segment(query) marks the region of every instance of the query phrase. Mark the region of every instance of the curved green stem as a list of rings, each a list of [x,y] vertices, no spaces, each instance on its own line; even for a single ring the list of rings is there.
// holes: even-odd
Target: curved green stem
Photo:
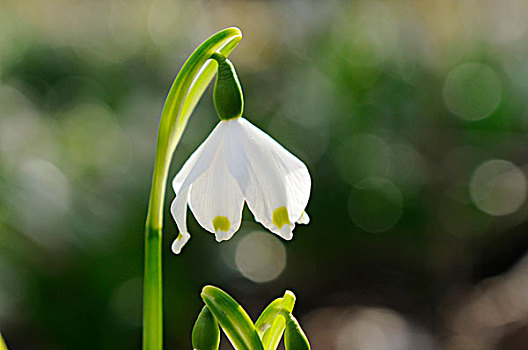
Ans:
[[[199,46],[187,60],[176,77],[166,99],[161,116],[159,129],[151,190],[146,221],[145,240],[144,297],[143,328],[143,350],[162,350],[162,271],[161,267],[162,257],[161,247],[164,200],[170,162],[191,114],[204,91],[216,72],[216,63],[209,58],[216,51],[227,57],[241,40],[242,34],[238,28],[227,28],[213,35]]]

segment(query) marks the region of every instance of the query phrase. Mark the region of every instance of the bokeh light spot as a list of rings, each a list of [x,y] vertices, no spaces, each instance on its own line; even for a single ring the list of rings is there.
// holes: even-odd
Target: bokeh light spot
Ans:
[[[409,337],[409,331],[406,321],[398,314],[388,309],[374,308],[365,308],[352,314],[338,334],[335,340],[336,349],[341,350],[359,349],[380,350],[399,350],[409,349],[410,344]]]
[[[481,119],[487,117],[496,110],[501,100],[502,90],[501,81],[497,74],[488,66],[481,63],[472,62],[462,64],[454,68],[447,76],[444,87],[444,100],[448,109],[457,116],[465,120],[472,121]]]
[[[0,119],[0,151],[3,157],[12,156],[14,161],[17,162],[20,155],[19,151],[25,149],[43,127],[39,122],[39,118],[36,110],[21,92],[7,85],[0,85],[0,106],[2,106],[2,116]]]
[[[54,246],[58,240],[64,238],[70,234],[63,221],[71,202],[71,190],[69,180],[61,170],[53,164],[43,159],[37,158],[32,158],[21,162],[17,178],[18,190],[7,198],[16,214],[15,226],[36,242],[43,245]]]
[[[490,0],[466,0],[457,2],[461,22],[464,27],[471,35],[480,39],[505,44],[511,43],[522,38],[526,31],[527,25],[526,16],[528,9],[528,3],[523,0],[504,0],[500,1]]]
[[[474,172],[470,181],[470,195],[473,202],[477,207],[488,214],[495,216],[499,216],[511,214],[518,210],[526,200],[527,182],[525,174],[516,166],[512,163],[504,160],[490,160],[479,166]]]
[[[349,198],[348,207],[349,213],[353,222],[359,227],[365,231],[374,233],[386,231],[393,227],[401,218],[403,210],[403,198],[399,189],[390,181],[384,178],[376,177],[364,179],[357,183],[352,190]]]
[[[256,231],[247,235],[238,243],[235,254],[235,262],[238,269],[244,276],[254,282],[260,283],[275,280],[282,272],[286,265],[286,252],[282,243],[274,235],[260,231]]]

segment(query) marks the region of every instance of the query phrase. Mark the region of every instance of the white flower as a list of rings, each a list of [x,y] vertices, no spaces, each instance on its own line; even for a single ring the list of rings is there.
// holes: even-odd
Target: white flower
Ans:
[[[173,180],[173,186],[176,196],[171,206],[171,211],[180,232],[171,249],[178,254],[190,237],[186,226],[187,205],[189,205],[199,224],[207,230],[215,234],[217,242],[230,239],[240,226],[243,206],[245,201],[257,221],[273,232],[290,241],[295,222],[308,223],[309,219],[304,211],[308,201],[311,187],[311,178],[305,165],[268,135],[243,118],[220,121],[208,137],[190,157]]]

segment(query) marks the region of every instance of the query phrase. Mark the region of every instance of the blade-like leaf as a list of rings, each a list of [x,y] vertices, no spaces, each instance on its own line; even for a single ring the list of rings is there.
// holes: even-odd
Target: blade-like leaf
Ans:
[[[2,337],[1,332],[0,334],[0,350],[8,350],[8,349]]]
[[[295,295],[290,291],[286,291],[283,297],[275,300],[267,306],[255,324],[265,350],[276,350],[285,329],[286,323],[285,317],[292,312],[295,302]]]
[[[257,320],[255,326],[259,335],[262,339],[264,332],[268,330],[271,326],[276,317],[280,314],[282,307],[283,302],[283,298],[277,298],[269,304],[261,314]]]
[[[285,316],[282,314],[278,314],[274,320],[271,326],[268,330],[264,332],[262,339],[262,343],[265,350],[276,350],[279,344],[285,329]]]
[[[233,298],[223,291],[213,286],[207,286],[202,289],[201,297],[233,345],[238,350],[263,350],[263,346],[253,323],[248,315],[245,311]]]
[[[310,345],[308,340],[305,334],[301,328],[298,322],[292,314],[289,314],[286,323],[286,328],[284,336],[284,342],[286,350],[310,350]]]
[[[204,306],[199,315],[195,323],[192,333],[192,344],[194,349],[199,350],[218,350],[220,341],[220,332],[218,324],[214,317],[206,306]]]

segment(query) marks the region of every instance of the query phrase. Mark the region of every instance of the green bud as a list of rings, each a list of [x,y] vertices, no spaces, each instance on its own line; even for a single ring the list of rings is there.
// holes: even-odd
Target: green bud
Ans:
[[[205,305],[199,315],[195,323],[192,333],[192,344],[194,349],[199,350],[218,350],[220,341],[220,330],[218,324],[209,310]]]
[[[213,97],[214,104],[218,115],[221,120],[227,120],[241,117],[243,112],[244,104],[242,89],[233,65],[226,57],[219,53],[216,52],[210,57],[218,63],[217,75],[214,88]]]
[[[289,316],[286,321],[286,327],[284,336],[285,348],[287,350],[310,350],[310,345],[307,338],[305,334],[301,328],[298,322],[293,315],[289,314]]]

